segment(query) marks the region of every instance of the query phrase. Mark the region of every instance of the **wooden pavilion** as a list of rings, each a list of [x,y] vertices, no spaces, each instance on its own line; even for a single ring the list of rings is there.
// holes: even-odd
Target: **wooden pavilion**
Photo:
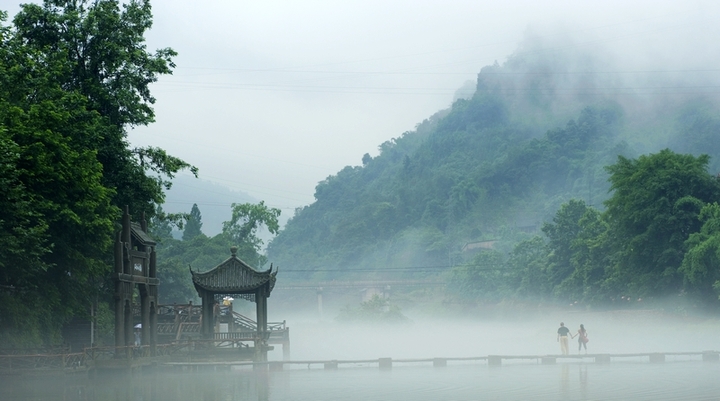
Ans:
[[[201,334],[204,339],[212,341],[215,337],[215,314],[218,309],[216,306],[224,297],[229,296],[248,300],[256,303],[256,311],[257,331],[252,339],[255,349],[255,360],[260,361],[267,361],[268,339],[270,334],[267,327],[267,301],[276,281],[277,269],[273,270],[272,266],[266,271],[262,272],[256,270],[237,257],[237,247],[231,247],[231,257],[207,272],[196,272],[191,270],[193,284],[202,302]]]

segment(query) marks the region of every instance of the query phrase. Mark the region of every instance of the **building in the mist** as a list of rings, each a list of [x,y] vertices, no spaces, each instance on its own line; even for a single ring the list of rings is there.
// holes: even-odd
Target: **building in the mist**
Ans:
[[[126,205],[122,220],[122,229],[118,232],[115,247],[115,273],[113,277],[115,284],[115,337],[116,357],[121,357],[132,352],[130,348],[136,346],[136,336],[134,332],[136,327],[140,330],[140,345],[149,346],[151,355],[155,353],[157,328],[157,287],[160,281],[157,279],[155,242],[147,233],[147,222],[144,218],[140,223],[132,222],[130,218],[128,207]],[[136,288],[139,293],[140,302],[139,309],[140,321],[135,323],[133,299]]]
[[[259,361],[267,361],[268,342],[271,333],[268,329],[268,322],[267,301],[276,282],[277,269],[273,270],[272,266],[267,271],[261,272],[254,269],[236,256],[237,248],[232,246],[230,258],[206,272],[196,272],[191,270],[193,283],[202,301],[201,337],[206,341],[223,340],[247,340],[253,342],[255,350],[255,359]],[[256,303],[256,328],[255,332],[229,330],[225,333],[216,331],[222,301],[228,297],[240,298]],[[284,350],[287,345],[283,343]]]

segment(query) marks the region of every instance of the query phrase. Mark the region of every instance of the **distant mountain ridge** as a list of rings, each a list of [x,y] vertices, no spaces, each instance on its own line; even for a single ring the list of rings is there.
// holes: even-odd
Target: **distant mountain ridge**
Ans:
[[[720,111],[717,106],[717,95],[710,92],[668,93],[660,86],[652,92],[652,84],[685,87],[694,77],[680,77],[674,82],[652,83],[634,75],[633,82],[620,82],[617,77],[592,72],[614,70],[600,55],[571,53],[560,56],[525,46],[503,64],[484,67],[478,75],[475,95],[468,99],[459,98],[450,109],[438,112],[412,130],[381,144],[378,157],[362,156],[362,166],[348,166],[316,185],[315,203],[298,210],[280,234],[268,245],[268,259],[289,269],[303,270],[319,279],[356,270],[366,276],[377,270],[397,267],[418,274],[433,267],[449,267],[463,259],[462,245],[472,241],[496,239],[499,250],[509,250],[518,240],[527,236],[528,227],[539,227],[556,213],[561,204],[575,198],[601,209],[608,194],[608,174],[604,167],[616,162],[619,155],[630,157],[667,148],[696,155],[710,154],[713,172],[720,167]]]

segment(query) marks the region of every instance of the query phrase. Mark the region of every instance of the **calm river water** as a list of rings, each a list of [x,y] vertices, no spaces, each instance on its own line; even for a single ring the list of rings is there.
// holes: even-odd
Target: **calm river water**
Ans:
[[[50,378],[0,377],[0,399],[4,401],[98,400],[125,401],[314,400],[411,400],[415,401],[432,400],[720,400],[720,363],[703,362],[695,360],[651,364],[647,362],[620,361],[605,365],[590,363],[560,363],[553,365],[542,365],[527,361],[495,367],[488,366],[483,363],[456,365],[441,368],[419,365],[394,366],[391,371],[381,371],[375,366],[340,367],[337,371],[327,371],[320,368],[298,368],[263,373],[247,369],[218,372],[162,372],[118,378],[91,381],[82,375]]]
[[[503,361],[502,366],[489,366],[484,362],[450,362],[445,368],[434,368],[429,364],[394,364],[391,371],[380,371],[377,366],[340,365],[337,371],[324,370],[321,365],[286,365],[285,370],[260,373],[248,368],[214,372],[171,372],[167,371],[91,381],[83,374],[55,377],[0,376],[0,401],[108,400],[123,401],[345,400],[350,401],[386,400],[691,400],[720,400],[720,363],[700,361],[700,356],[668,356],[665,363],[651,364],[646,358],[612,360],[610,364],[595,364],[591,360],[560,360],[554,365],[542,365],[533,360]],[[689,318],[648,311],[624,311],[600,313],[557,311],[547,311],[523,318],[483,320],[429,320],[413,319],[413,324],[400,326],[351,326],[309,319],[291,321],[292,360],[366,360],[392,356],[393,360],[438,357],[501,355],[551,355],[560,351],[555,335],[560,320],[574,331],[583,322],[590,333],[589,353],[626,354],[657,352],[669,353],[720,349],[720,320],[716,318]],[[275,361],[283,359],[279,346],[268,356]],[[573,341],[572,354],[578,353]]]

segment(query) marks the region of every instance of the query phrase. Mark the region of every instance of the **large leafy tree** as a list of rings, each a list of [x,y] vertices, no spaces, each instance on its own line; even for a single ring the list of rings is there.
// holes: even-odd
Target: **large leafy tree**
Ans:
[[[613,254],[608,239],[607,223],[602,219],[602,214],[594,208],[588,207],[577,222],[578,231],[575,238],[571,239],[569,246],[570,257],[569,262],[572,267],[572,271],[555,289],[556,296],[568,301],[589,304],[607,303],[609,300],[606,280],[606,268],[611,264],[610,260]]]
[[[193,167],[157,148],[130,149],[126,139],[126,129],[130,126],[152,122],[153,116],[148,85],[172,68],[172,50],[164,49],[152,55],[145,50],[143,33],[152,25],[148,1],[129,1],[121,10],[117,0],[73,1],[46,0],[43,5],[25,4],[16,16],[11,27],[0,24],[0,168],[0,226],[2,270],[0,277],[0,342],[13,345],[58,343],[61,324],[74,315],[86,313],[86,307],[100,290],[110,269],[109,248],[121,205],[128,205],[137,216],[143,212],[151,216],[163,198],[168,179],[180,169]]]
[[[518,298],[542,299],[547,297],[551,292],[552,288],[547,274],[548,256],[546,241],[539,235],[526,240],[521,241],[515,245],[509,255],[507,262],[508,268],[512,271],[511,280],[511,286]]]
[[[720,292],[720,205],[716,202],[707,205],[702,209],[699,217],[702,223],[701,231],[691,234],[686,242],[688,250],[684,257],[680,271],[686,281],[686,287],[690,293],[698,295],[700,299],[712,305],[717,305]]]
[[[579,222],[588,209],[587,205],[582,200],[570,200],[569,202],[562,205],[551,222],[543,225],[542,230],[548,238],[548,247],[549,251],[547,273],[550,287],[553,288],[559,285],[571,275],[574,269],[572,261],[574,250],[574,242],[582,230]]]
[[[97,158],[96,150],[76,144],[91,135],[103,135],[107,127],[101,115],[87,108],[86,98],[77,92],[65,89],[57,79],[67,64],[64,60],[26,46],[10,29],[3,27],[0,51],[0,140],[3,144],[1,158],[3,174],[0,187],[3,210],[0,219],[3,240],[2,261],[3,269],[0,309],[2,333],[12,345],[58,341],[58,327],[67,316],[80,307],[88,294],[87,285],[102,275],[108,265],[102,262],[111,237],[112,225],[118,210],[110,201],[115,191],[102,185],[103,169]]]
[[[270,208],[262,201],[257,204],[246,203],[242,204],[231,204],[232,212],[231,219],[223,223],[223,235],[227,235],[235,245],[238,246],[238,255],[246,262],[253,266],[259,267],[263,265],[267,262],[267,257],[259,253],[264,242],[258,236],[258,232],[264,226],[270,234],[276,235],[279,230],[279,225],[278,218],[281,214],[281,210],[276,208]]]
[[[185,303],[189,300],[197,299],[196,291],[194,290],[189,269],[190,267],[195,271],[205,271],[217,265],[229,257],[232,244],[227,236],[219,234],[211,238],[201,234],[191,239],[182,241],[169,238],[164,239],[158,246],[158,277],[160,281],[159,294],[159,303]]]
[[[149,85],[157,80],[160,75],[171,73],[174,66],[172,58],[177,53],[168,47],[151,54],[146,49],[144,34],[152,25],[152,14],[149,0],[133,0],[121,5],[118,0],[45,0],[42,5],[25,4],[14,19],[15,35],[25,48],[31,49],[44,57],[63,60],[63,67],[57,70],[54,79],[64,90],[76,92],[84,97],[87,109],[97,112],[103,119],[106,126],[104,130],[77,138],[78,145],[97,151],[97,158],[103,166],[102,185],[114,189],[113,202],[117,206],[129,205],[132,213],[138,217],[142,212],[151,217],[157,204],[164,200],[163,188],[169,188],[170,182],[162,177],[171,178],[178,170],[187,168],[196,171],[194,167],[156,147],[130,148],[126,140],[125,128],[138,125],[146,125],[154,121],[154,113],[151,106],[155,101],[150,92]]]
[[[685,242],[691,234],[700,231],[701,223],[698,217],[704,204],[717,200],[720,195],[720,181],[707,172],[708,155],[694,156],[675,153],[667,149],[658,153],[631,159],[620,156],[616,164],[609,166],[612,195],[605,203],[607,207],[605,214],[612,236],[612,248],[616,252],[609,280],[618,291],[627,291],[642,297],[668,294],[678,291],[682,284],[677,273],[685,254]]]

